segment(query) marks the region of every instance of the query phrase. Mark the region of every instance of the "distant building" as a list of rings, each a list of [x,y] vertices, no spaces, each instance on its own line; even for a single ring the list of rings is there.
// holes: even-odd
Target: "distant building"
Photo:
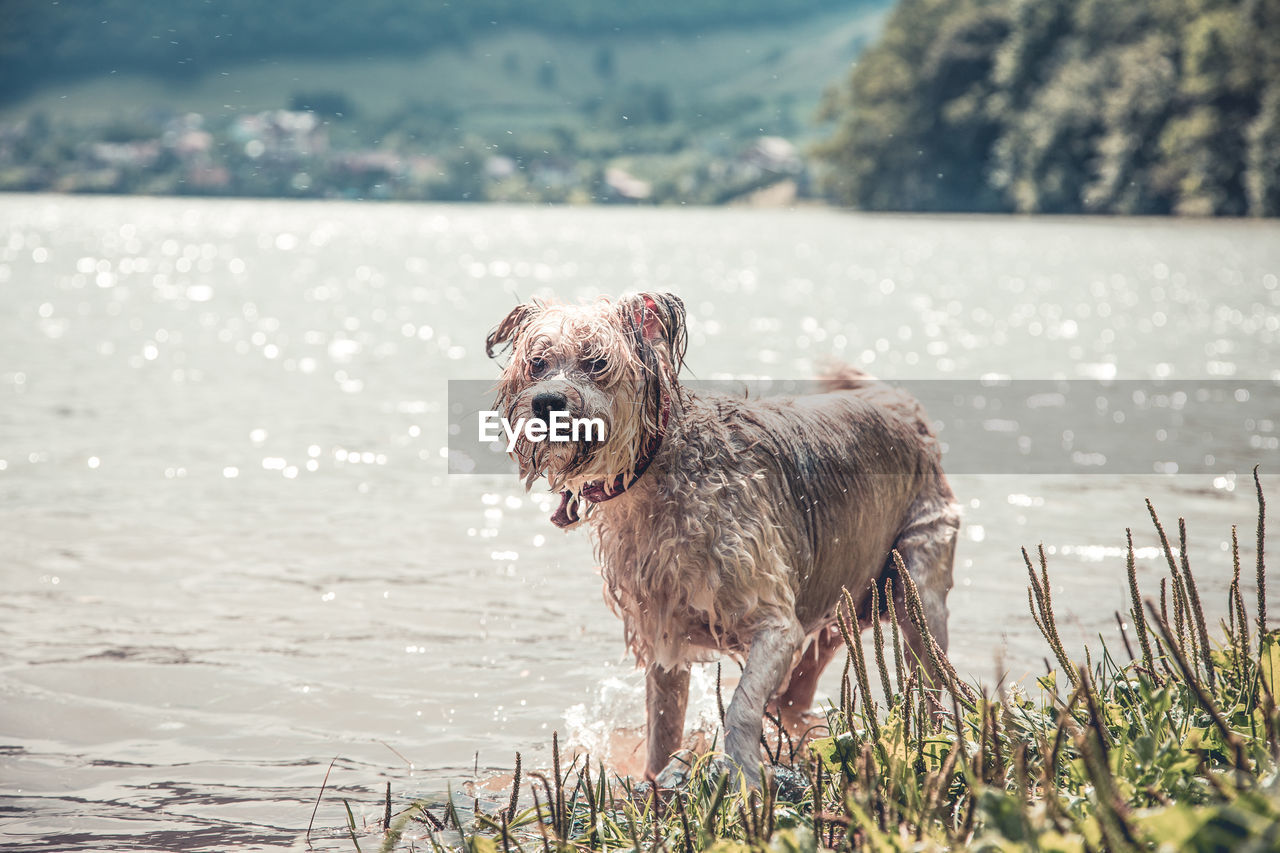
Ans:
[[[759,138],[744,151],[740,158],[741,162],[767,172],[786,175],[798,173],[803,169],[804,163],[796,146],[785,138],[773,136],[764,136]]]
[[[604,179],[606,187],[612,195],[619,199],[630,201],[640,201],[647,200],[652,194],[652,186],[649,182],[639,179],[623,169],[616,167],[610,167],[605,170]]]

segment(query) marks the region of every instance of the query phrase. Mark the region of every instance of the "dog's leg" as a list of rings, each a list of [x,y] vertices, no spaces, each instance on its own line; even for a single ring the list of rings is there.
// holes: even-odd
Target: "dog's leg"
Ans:
[[[753,786],[758,783],[758,769],[760,761],[760,741],[763,730],[763,715],[766,704],[780,686],[803,639],[803,633],[798,625],[768,627],[758,632],[752,641],[744,671],[726,712],[726,751],[729,757],[745,775],[747,783]]]
[[[839,649],[844,646],[842,637],[836,628],[828,627],[817,635],[792,672],[786,689],[772,705],[791,721],[799,720],[803,714],[811,708],[821,674]]]
[[[690,672],[688,666],[677,666],[667,671],[657,664],[651,664],[646,672],[647,743],[646,778],[652,780],[658,779],[661,787],[672,787],[674,782],[668,778],[673,774],[661,773],[671,757],[681,746],[688,699]],[[671,768],[677,776],[682,768]]]
[[[953,512],[931,513],[923,523],[911,525],[899,537],[894,546],[902,558],[905,567],[919,594],[929,632],[943,652],[948,648],[948,614],[946,599],[952,585],[954,555],[957,535],[958,521]],[[940,686],[937,673],[933,671],[923,637],[906,612],[901,583],[895,591],[895,605],[901,630],[910,650],[921,663],[925,672],[932,680],[934,688]]]

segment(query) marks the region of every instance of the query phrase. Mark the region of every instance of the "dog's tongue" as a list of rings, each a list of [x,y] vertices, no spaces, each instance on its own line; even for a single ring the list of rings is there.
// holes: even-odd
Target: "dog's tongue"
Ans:
[[[551,521],[558,527],[565,528],[579,521],[580,517],[578,513],[578,500],[570,491],[561,491],[561,505],[551,517]]]

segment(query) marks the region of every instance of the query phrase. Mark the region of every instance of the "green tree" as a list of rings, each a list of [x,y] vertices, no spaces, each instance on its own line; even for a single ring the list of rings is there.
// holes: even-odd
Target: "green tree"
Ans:
[[[1276,215],[1280,137],[1280,0],[900,0],[880,39],[855,66],[847,82],[827,95],[823,116],[836,122],[835,133],[815,150],[828,166],[825,187],[834,199],[864,208],[908,210],[1015,210],[1029,212],[1180,213],[1206,215]]]
[[[834,135],[815,150],[831,166],[825,178],[825,188],[841,201],[861,207],[894,210],[999,210],[1002,204],[983,178],[986,155],[997,127],[988,119],[987,101],[992,93],[990,78],[996,48],[1009,33],[1008,4],[997,0],[901,0],[888,20],[882,40],[866,52],[853,69],[847,85],[828,93],[821,116],[839,122]]]
[[[1273,82],[1266,90],[1259,114],[1248,129],[1248,146],[1246,162],[1246,186],[1249,203],[1249,212],[1256,216],[1280,216],[1280,83]]]

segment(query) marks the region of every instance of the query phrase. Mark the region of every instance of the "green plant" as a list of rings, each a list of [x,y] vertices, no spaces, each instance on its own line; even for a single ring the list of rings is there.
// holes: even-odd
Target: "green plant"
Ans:
[[[1035,563],[1025,551],[1031,613],[1059,666],[1038,679],[1038,698],[1017,686],[997,697],[961,680],[929,635],[908,575],[904,571],[909,616],[922,633],[941,684],[934,685],[904,661],[894,622],[891,643],[878,627],[872,634],[876,667],[884,684],[883,709],[871,694],[866,656],[841,613],[848,649],[843,696],[827,713],[829,734],[789,753],[790,768],[765,770],[755,786],[713,772],[712,753],[696,760],[685,790],[655,792],[576,757],[563,769],[557,737],[550,776],[531,772],[534,805],[517,812],[519,771],[508,807],[463,821],[450,801],[442,822],[418,802],[400,814],[382,849],[395,850],[407,821],[420,820],[432,850],[462,848],[471,853],[634,850],[723,853],[954,849],[1036,851],[1280,849],[1280,797],[1276,785],[1280,730],[1275,688],[1280,672],[1280,631],[1266,630],[1264,539],[1265,503],[1255,468],[1258,501],[1256,577],[1259,591],[1252,635],[1241,589],[1239,551],[1234,527],[1228,615],[1212,639],[1189,558],[1185,524],[1180,520],[1175,551],[1153,506],[1147,502],[1169,569],[1158,602],[1139,595],[1129,535],[1130,628],[1117,613],[1128,664],[1120,664],[1106,643],[1082,665],[1071,661],[1058,634],[1047,559],[1042,548]],[[1137,633],[1141,653],[1133,654],[1128,634]],[[444,831],[447,822],[458,832],[456,844]],[[781,741],[770,758],[784,759]]]

